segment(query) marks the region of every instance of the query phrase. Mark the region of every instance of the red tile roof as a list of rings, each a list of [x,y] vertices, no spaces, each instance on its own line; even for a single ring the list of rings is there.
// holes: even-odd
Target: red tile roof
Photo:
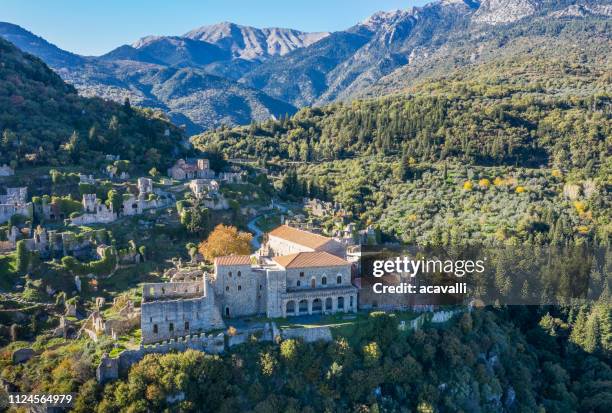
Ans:
[[[273,257],[273,260],[282,267],[286,269],[291,268],[327,267],[338,266],[350,266],[350,263],[336,256],[321,250],[320,252],[302,252],[290,255]]]
[[[331,238],[299,229],[291,227],[287,225],[281,225],[268,234],[309,248],[316,249],[329,242]]]
[[[251,265],[251,257],[248,255],[233,255],[231,256],[226,256],[216,257],[214,263],[218,266],[226,266],[247,265]]]

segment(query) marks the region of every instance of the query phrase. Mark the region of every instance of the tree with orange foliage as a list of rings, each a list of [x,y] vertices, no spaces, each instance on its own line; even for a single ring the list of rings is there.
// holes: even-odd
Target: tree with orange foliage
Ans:
[[[198,247],[199,252],[204,256],[206,260],[212,262],[216,257],[232,255],[246,255],[250,254],[251,250],[250,244],[252,239],[252,234],[245,232],[239,232],[236,227],[218,224],[209,236],[206,241],[201,242]]]

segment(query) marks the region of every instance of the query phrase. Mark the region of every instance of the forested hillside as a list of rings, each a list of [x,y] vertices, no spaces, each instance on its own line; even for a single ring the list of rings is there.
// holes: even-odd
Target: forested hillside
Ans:
[[[551,163],[562,168],[585,167],[589,161],[599,163],[599,156],[605,154],[611,129],[609,115],[605,112],[610,102],[609,95],[600,95],[587,98],[551,98],[522,95],[505,86],[494,87],[464,83],[444,84],[445,93],[439,93],[434,83],[426,93],[331,105],[326,107],[302,109],[295,117],[234,129],[221,129],[195,137],[193,142],[200,146],[218,145],[230,155],[240,157],[258,157],[308,161],[322,161],[372,154],[405,154],[419,160],[434,161],[455,158],[477,164],[504,164],[534,166]]]
[[[296,170],[298,176],[293,179],[290,171],[278,184],[289,197],[313,196],[338,201],[366,225],[373,223],[386,234],[407,242],[430,243],[449,243],[469,239],[540,243],[591,240],[606,244],[610,233],[609,198],[606,194],[609,183],[612,125],[608,66],[605,60],[585,49],[583,57],[575,52],[553,58],[541,52],[527,53],[520,59],[502,59],[471,70],[461,69],[414,84],[404,94],[303,109],[292,117],[232,129],[222,128],[191,138],[197,147],[221,149],[229,156],[264,160],[286,171]]]
[[[235,348],[227,355],[212,355],[190,350],[184,353],[148,356],[131,368],[127,376],[100,389],[86,367],[92,351],[88,346],[81,346],[72,357],[61,360],[47,350],[36,366],[31,359],[26,369],[6,368],[7,376],[14,380],[18,377],[31,384],[23,390],[42,392],[57,388],[67,392],[78,391],[74,412],[164,411],[277,412],[379,412],[383,411],[416,412],[562,412],[578,411],[600,413],[607,412],[611,401],[610,382],[612,375],[607,359],[610,349],[610,315],[604,306],[596,305],[593,309],[513,307],[496,310],[479,310],[458,315],[450,324],[439,328],[430,326],[413,333],[398,330],[397,314],[372,313],[365,323],[356,328],[341,329],[333,342],[304,343],[293,339],[285,340],[279,345],[248,343]]]
[[[67,165],[83,163],[93,167],[103,160],[106,154],[118,155],[142,168],[162,167],[170,162],[179,149],[184,138],[182,131],[170,123],[161,112],[132,108],[127,101],[122,105],[97,98],[84,98],[79,96],[74,88],[67,84],[38,58],[24,53],[5,40],[0,39],[0,164],[8,163],[17,168],[41,165]]]

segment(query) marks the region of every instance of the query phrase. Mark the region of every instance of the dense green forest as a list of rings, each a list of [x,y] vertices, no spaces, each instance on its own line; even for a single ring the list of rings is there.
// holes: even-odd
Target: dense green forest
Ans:
[[[446,244],[466,239],[545,243],[583,241],[608,244],[610,234],[610,200],[608,196],[612,126],[610,103],[609,72],[597,51],[589,47],[582,53],[570,52],[564,57],[558,52],[527,52],[519,59],[503,58],[480,66],[463,68],[409,85],[404,94],[303,109],[294,116],[231,129],[222,128],[193,137],[192,142],[199,148],[220,150],[230,157],[257,159],[282,173],[277,187],[289,198],[314,197],[337,201],[364,225],[375,224],[386,235],[407,242]]]
[[[122,105],[96,98],[84,98],[79,96],[73,87],[65,83],[39,59],[24,53],[5,40],[0,39],[0,147],[0,164],[8,163],[17,169],[40,165],[51,165],[55,166],[79,164],[94,166],[103,161],[106,154],[118,155],[145,170],[155,167],[160,169],[169,164],[179,149],[183,135],[181,130],[174,126],[159,112],[134,108],[127,101]]]
[[[610,96],[606,94],[588,97],[555,98],[520,94],[505,86],[492,87],[461,83],[441,84],[447,93],[414,94],[346,103],[339,103],[324,107],[302,109],[293,117],[232,129],[221,129],[197,136],[193,140],[198,147],[217,146],[226,151],[229,156],[316,162],[372,154],[401,154],[422,161],[436,161],[453,158],[466,162],[484,165],[499,164],[533,166],[550,164],[563,169],[577,167],[582,168],[602,163],[610,146],[611,125],[609,112]]]
[[[74,412],[214,411],[219,412],[247,411],[260,412],[454,412],[458,411],[483,412],[563,412],[574,411],[607,412],[612,400],[612,371],[609,366],[612,334],[609,308],[600,303],[592,307],[550,308],[522,307],[464,312],[447,324],[440,326],[429,325],[415,333],[398,330],[398,320],[394,314],[372,313],[368,322],[328,343],[304,343],[291,339],[282,341],[279,345],[247,343],[222,356],[191,351],[166,355],[150,355],[132,367],[127,377],[102,387],[96,384],[88,365],[92,350],[76,341],[72,356],[61,358],[46,351],[36,365],[6,368],[7,377],[28,384],[32,391],[79,391]]]

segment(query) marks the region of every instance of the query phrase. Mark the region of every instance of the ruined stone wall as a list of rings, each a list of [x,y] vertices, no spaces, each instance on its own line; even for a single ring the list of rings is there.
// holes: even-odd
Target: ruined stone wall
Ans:
[[[313,342],[321,340],[324,341],[332,341],[333,338],[329,327],[314,327],[310,328],[297,328],[281,329],[281,337],[284,339],[300,339],[306,342]]]
[[[143,301],[149,301],[170,298],[179,298],[183,297],[188,298],[192,298],[195,296],[203,296],[207,294],[206,285],[201,279],[197,281],[178,282],[156,283],[147,283],[143,285]]]
[[[190,349],[202,351],[211,354],[219,354],[223,352],[225,348],[225,340],[223,332],[216,335],[196,334],[166,341],[153,345],[143,346],[139,349],[135,350],[125,350],[121,352],[117,358],[111,358],[105,355],[102,359],[96,370],[96,378],[99,383],[117,379],[120,373],[124,373],[128,371],[130,366],[141,360],[148,354],[165,354],[175,351],[181,352]]]
[[[6,222],[14,215],[22,215],[28,217],[32,217],[32,203],[22,204],[18,205],[12,204],[0,204],[0,223]]]
[[[141,306],[141,327],[143,344],[146,344],[174,338],[191,334],[226,328],[218,308],[215,303],[214,294],[207,282],[197,281],[195,282],[145,284],[143,290],[149,295],[152,291],[154,295],[143,299]],[[199,289],[204,285],[204,290],[199,297],[191,298],[180,298],[180,291]],[[170,292],[176,296],[158,295],[163,292],[163,286],[176,285],[176,292],[172,286]],[[157,298],[153,299],[157,291]],[[207,290],[211,292],[207,295]]]
[[[105,320],[104,325],[104,330],[105,334],[112,336],[113,335],[120,335],[132,330],[140,326],[141,322],[140,314],[127,318],[123,318],[111,319]]]

